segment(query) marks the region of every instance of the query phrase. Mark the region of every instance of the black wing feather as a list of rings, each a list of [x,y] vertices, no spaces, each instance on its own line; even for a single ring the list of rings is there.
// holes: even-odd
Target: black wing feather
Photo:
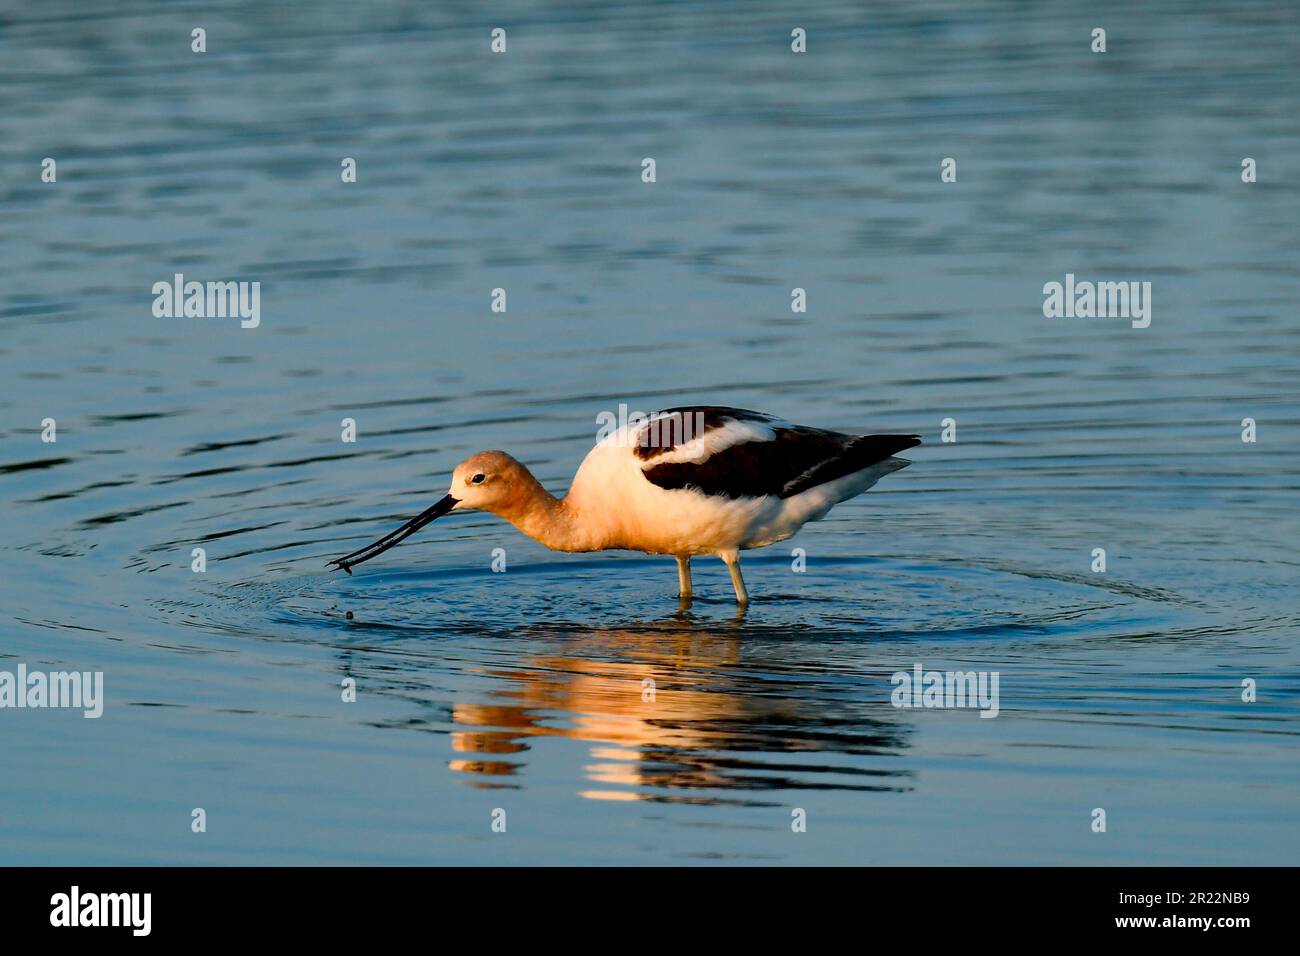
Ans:
[[[885,460],[897,453],[920,444],[919,435],[864,435],[850,441],[839,456],[824,461],[785,485],[779,497],[786,498],[853,473]]]
[[[730,421],[759,423],[767,426],[777,421],[772,416],[750,410],[721,406],[681,406],[662,410],[651,416],[653,423],[643,426],[638,432],[634,453],[644,460],[649,460],[675,448],[684,441],[700,437],[709,432],[724,426]]]
[[[857,436],[802,426],[789,426],[761,413],[715,406],[668,409],[665,413],[691,414],[704,413],[706,432],[725,425],[728,420],[761,422],[775,432],[774,440],[741,442],[711,454],[705,461],[670,462],[647,466],[643,473],[651,483],[668,490],[692,488],[705,494],[733,498],[774,496],[786,498],[879,463],[900,451],[921,444],[916,435],[879,435]],[[652,449],[650,456],[637,449],[642,458],[663,453],[664,447]]]

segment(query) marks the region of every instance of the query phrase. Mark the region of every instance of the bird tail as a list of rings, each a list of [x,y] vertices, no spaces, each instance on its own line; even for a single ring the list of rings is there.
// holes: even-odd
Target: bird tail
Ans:
[[[878,473],[883,476],[911,463],[906,460],[891,457],[897,452],[921,444],[921,437],[914,435],[868,435],[857,437],[846,443],[841,453],[809,470],[786,485],[781,494],[784,499],[814,487],[869,468],[889,464]]]

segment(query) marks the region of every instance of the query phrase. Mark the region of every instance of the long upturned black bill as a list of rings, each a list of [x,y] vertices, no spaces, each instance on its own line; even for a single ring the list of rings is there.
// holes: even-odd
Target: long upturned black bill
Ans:
[[[327,566],[334,565],[351,574],[351,568],[378,555],[391,548],[432,521],[452,510],[459,500],[448,494],[431,507],[408,521],[385,536],[366,546],[340,558],[330,561]]]

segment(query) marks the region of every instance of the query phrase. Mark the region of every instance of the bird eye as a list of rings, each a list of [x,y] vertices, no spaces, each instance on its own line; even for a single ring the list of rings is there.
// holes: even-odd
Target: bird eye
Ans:
[[[482,483],[485,479],[485,474],[480,473],[474,475],[471,480],[473,483],[477,484]]]

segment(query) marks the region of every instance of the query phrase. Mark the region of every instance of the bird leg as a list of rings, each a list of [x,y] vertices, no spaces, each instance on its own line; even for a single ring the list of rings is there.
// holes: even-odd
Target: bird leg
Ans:
[[[692,595],[692,581],[690,567],[690,555],[676,555],[679,575],[679,597],[685,601],[689,601]]]
[[[736,594],[738,604],[743,606],[748,604],[748,597],[741,573],[739,557],[739,552],[735,550],[719,552],[719,557],[727,565]]]

